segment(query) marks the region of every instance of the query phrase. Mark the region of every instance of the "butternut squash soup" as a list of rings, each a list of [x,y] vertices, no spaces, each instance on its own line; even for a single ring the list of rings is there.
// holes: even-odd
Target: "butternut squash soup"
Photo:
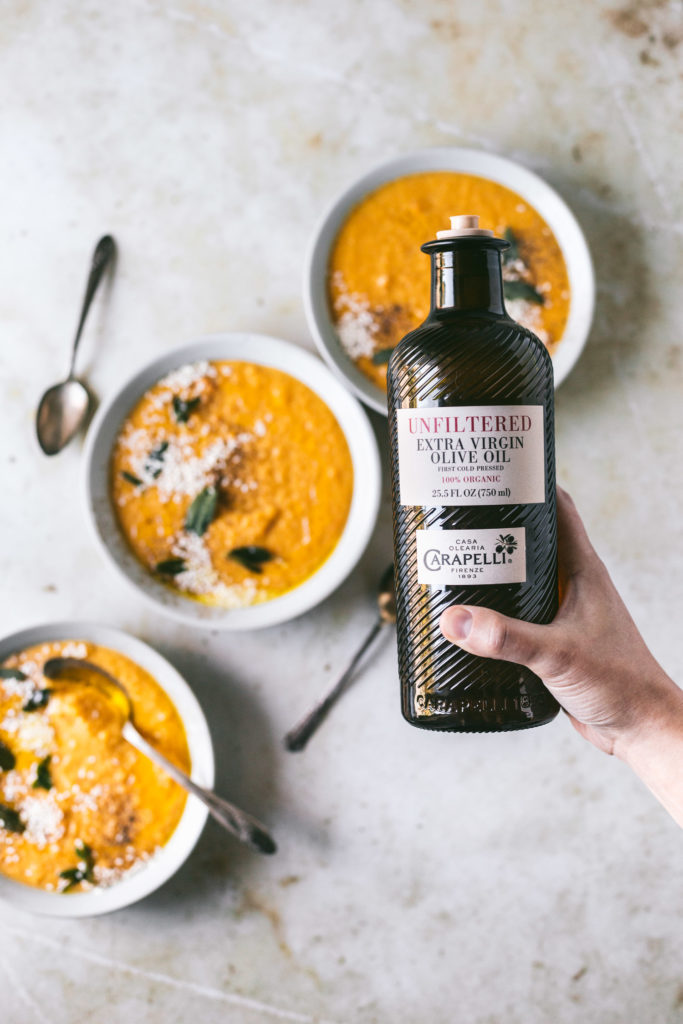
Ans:
[[[86,642],[69,640],[40,644],[10,656],[0,668],[0,870],[14,880],[54,892],[68,892],[112,884],[141,868],[172,835],[184,811],[186,792],[121,737],[122,717],[110,699],[86,680],[54,682],[45,678],[41,668],[49,658],[60,656],[82,658],[98,664],[120,680],[131,697],[136,725],[153,746],[186,772],[190,770],[190,757],[182,721],[168,696],[144,669],[118,652]]]
[[[304,384],[280,370],[247,362],[217,361],[183,365],[148,390],[129,414],[115,443],[111,464],[111,493],[120,528],[135,555],[158,579],[190,598],[228,608],[244,607],[284,594],[310,577],[331,554],[345,527],[353,491],[353,465],[344,434],[328,406]]]
[[[510,248],[503,256],[503,272],[506,307],[511,317],[534,332],[552,353],[561,340],[569,315],[570,289],[566,265],[559,244],[548,225],[528,201],[497,182],[474,175],[442,171],[408,175],[382,185],[353,208],[337,236],[331,252],[328,279],[330,309],[342,347],[368,378],[386,390],[386,367],[394,347],[404,335],[418,326],[430,312],[430,289],[428,262],[419,246],[433,238],[453,214],[466,213],[479,214],[481,226],[510,241]]]

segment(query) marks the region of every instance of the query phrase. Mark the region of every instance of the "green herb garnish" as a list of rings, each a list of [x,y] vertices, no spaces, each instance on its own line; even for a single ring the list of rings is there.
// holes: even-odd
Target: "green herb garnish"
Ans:
[[[75,844],[75,849],[76,853],[82,860],[86,862],[87,870],[91,871],[94,863],[94,859],[91,847],[79,840]]]
[[[68,892],[85,879],[85,876],[81,870],[77,868],[70,868],[60,872],[59,877],[68,881],[68,884],[60,891],[64,892]]]
[[[15,767],[16,759],[14,754],[9,747],[7,747],[0,739],[0,769],[4,771],[10,771]]]
[[[392,347],[380,349],[374,352],[371,358],[373,365],[387,365],[394,350]]]
[[[53,783],[50,770],[51,755],[48,755],[40,761],[37,767],[37,775],[35,780],[32,785],[32,788],[37,789],[39,788],[49,790],[53,787]]]
[[[0,667],[0,678],[9,679],[13,679],[21,681],[24,681],[28,678],[27,675],[20,670],[16,668],[4,667]]]
[[[51,689],[40,689],[34,691],[23,706],[22,710],[26,712],[34,712],[46,706],[48,702],[51,693]]]
[[[273,559],[274,556],[272,552],[262,547],[251,545],[247,545],[232,550],[228,553],[227,557],[239,562],[244,568],[253,573],[257,574],[261,574],[263,564]]]
[[[121,475],[124,479],[135,486],[139,486],[144,482],[133,474],[125,470],[121,470]]]
[[[168,441],[164,440],[148,454],[144,469],[155,479],[161,474],[163,466],[164,457],[169,445]]]
[[[156,568],[156,572],[164,575],[175,576],[185,571],[186,565],[185,560],[179,557],[174,557],[163,561],[157,564]]]
[[[185,529],[199,536],[204,534],[213,520],[217,511],[218,495],[215,486],[208,485],[195,498],[189,507],[185,522]]]
[[[521,258],[517,236],[512,229],[509,227],[506,228],[503,236],[509,243],[509,248],[503,252],[502,257],[503,263],[513,262]]]
[[[5,830],[19,834],[25,832],[25,826],[19,816],[17,811],[0,803],[0,824]]]
[[[520,299],[540,305],[544,305],[545,301],[543,295],[527,282],[519,280],[504,280],[503,285],[504,295],[505,299],[513,300]]]
[[[60,891],[68,892],[83,881],[94,882],[94,859],[91,847],[79,841],[75,845],[75,850],[76,854],[79,859],[79,863],[76,867],[67,869],[59,873],[59,877],[66,880],[69,883]]]
[[[186,400],[174,395],[172,401],[173,412],[178,423],[187,423],[190,416],[198,407],[201,400],[199,396]]]

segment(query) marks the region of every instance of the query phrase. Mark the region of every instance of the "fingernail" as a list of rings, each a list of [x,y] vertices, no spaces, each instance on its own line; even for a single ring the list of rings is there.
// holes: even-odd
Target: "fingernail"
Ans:
[[[468,637],[471,631],[473,620],[472,614],[464,608],[452,608],[447,610],[442,614],[441,621],[441,628],[446,637],[455,641],[464,640]]]

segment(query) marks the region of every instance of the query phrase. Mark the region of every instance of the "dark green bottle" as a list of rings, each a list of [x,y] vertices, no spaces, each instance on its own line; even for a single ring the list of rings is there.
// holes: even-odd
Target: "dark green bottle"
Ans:
[[[428,729],[480,732],[530,728],[553,720],[559,706],[537,676],[525,667],[470,655],[447,641],[438,629],[442,610],[456,603],[487,606],[528,622],[547,623],[554,618],[558,604],[553,369],[547,350],[535,335],[510,319],[504,308],[500,255],[509,243],[478,227],[478,217],[451,217],[452,227],[421,247],[432,260],[432,306],[427,320],[397,345],[388,369],[388,408],[391,444],[398,643],[403,715],[411,724]]]

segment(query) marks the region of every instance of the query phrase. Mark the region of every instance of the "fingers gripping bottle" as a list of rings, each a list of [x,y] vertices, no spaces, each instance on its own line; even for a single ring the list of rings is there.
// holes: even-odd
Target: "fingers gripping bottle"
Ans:
[[[388,409],[390,426],[399,660],[403,716],[413,725],[429,729],[477,732],[522,729],[548,723],[558,712],[557,702],[534,673],[519,665],[470,655],[446,640],[438,629],[442,611],[455,603],[486,606],[533,623],[550,623],[557,610],[557,540],[555,487],[553,373],[550,356],[539,338],[506,315],[503,297],[501,254],[509,243],[478,227],[478,216],[451,217],[451,228],[421,247],[432,261],[432,305],[425,323],[404,337],[393,352],[388,369]]]

